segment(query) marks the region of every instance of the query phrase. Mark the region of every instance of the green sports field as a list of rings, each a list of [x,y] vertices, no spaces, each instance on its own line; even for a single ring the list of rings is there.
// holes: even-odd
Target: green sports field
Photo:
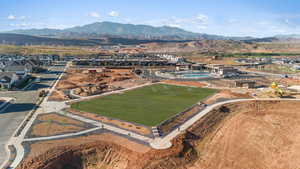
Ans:
[[[160,84],[153,85],[125,92],[122,94],[116,94],[97,98],[86,101],[75,103],[71,105],[72,108],[78,110],[86,112],[95,113],[100,115],[137,123],[149,126],[155,126],[166,120],[176,114],[190,107],[196,103],[213,94],[217,91],[216,90],[203,88],[186,87],[170,85]]]

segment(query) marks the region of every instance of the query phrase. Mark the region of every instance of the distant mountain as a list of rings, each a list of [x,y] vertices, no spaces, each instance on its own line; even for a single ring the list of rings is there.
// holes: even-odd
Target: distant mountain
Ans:
[[[276,37],[267,37],[263,38],[256,38],[244,40],[241,40],[246,43],[251,43],[266,42],[273,42],[280,41],[280,39]]]
[[[273,37],[275,37],[282,40],[300,40],[300,34],[289,34],[287,35],[277,35]]]
[[[289,34],[287,35],[276,35],[272,37],[256,38],[245,40],[242,41],[244,42],[252,43],[255,42],[297,42],[297,44],[300,40],[300,34]]]
[[[299,38],[300,40],[300,34],[288,34],[286,35],[276,35],[273,37],[282,38]]]
[[[159,27],[155,27],[147,25],[143,25],[125,24],[110,22],[98,22],[82,26],[78,26],[61,30],[57,29],[40,29],[18,30],[14,30],[7,33],[13,33],[30,35],[37,36],[53,37],[62,38],[86,38],[90,39],[97,38],[108,37],[121,38],[147,40],[151,39],[162,40],[200,40],[204,39],[213,40],[246,40],[252,37],[229,37],[214,35],[197,33],[191,32],[175,27],[165,26]]]

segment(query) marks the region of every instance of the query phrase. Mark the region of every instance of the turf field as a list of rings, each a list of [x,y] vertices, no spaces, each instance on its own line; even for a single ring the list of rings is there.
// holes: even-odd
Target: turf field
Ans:
[[[116,94],[97,98],[86,101],[75,103],[71,105],[72,108],[81,111],[95,113],[100,115],[137,123],[149,126],[155,126],[167,119],[180,112],[190,107],[196,103],[213,94],[217,91],[216,90],[203,88],[186,87],[170,85],[160,84],[156,84],[154,85],[148,86],[125,92],[121,94]]]

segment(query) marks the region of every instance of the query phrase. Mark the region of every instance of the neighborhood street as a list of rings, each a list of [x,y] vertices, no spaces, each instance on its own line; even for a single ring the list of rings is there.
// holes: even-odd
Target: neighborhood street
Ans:
[[[5,145],[28,113],[33,109],[38,98],[39,89],[47,88],[53,83],[58,76],[55,71],[61,71],[64,67],[52,67],[49,72],[39,74],[42,78],[40,83],[33,84],[23,91],[0,91],[0,97],[8,97],[16,99],[11,103],[3,110],[0,111],[0,126],[1,130],[0,135],[0,164],[2,164],[6,157]]]

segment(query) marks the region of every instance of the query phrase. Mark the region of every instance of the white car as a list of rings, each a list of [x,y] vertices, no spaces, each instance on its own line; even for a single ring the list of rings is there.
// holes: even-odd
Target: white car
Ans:
[[[40,83],[41,82],[41,78],[40,77],[36,77],[35,82],[36,83]]]

